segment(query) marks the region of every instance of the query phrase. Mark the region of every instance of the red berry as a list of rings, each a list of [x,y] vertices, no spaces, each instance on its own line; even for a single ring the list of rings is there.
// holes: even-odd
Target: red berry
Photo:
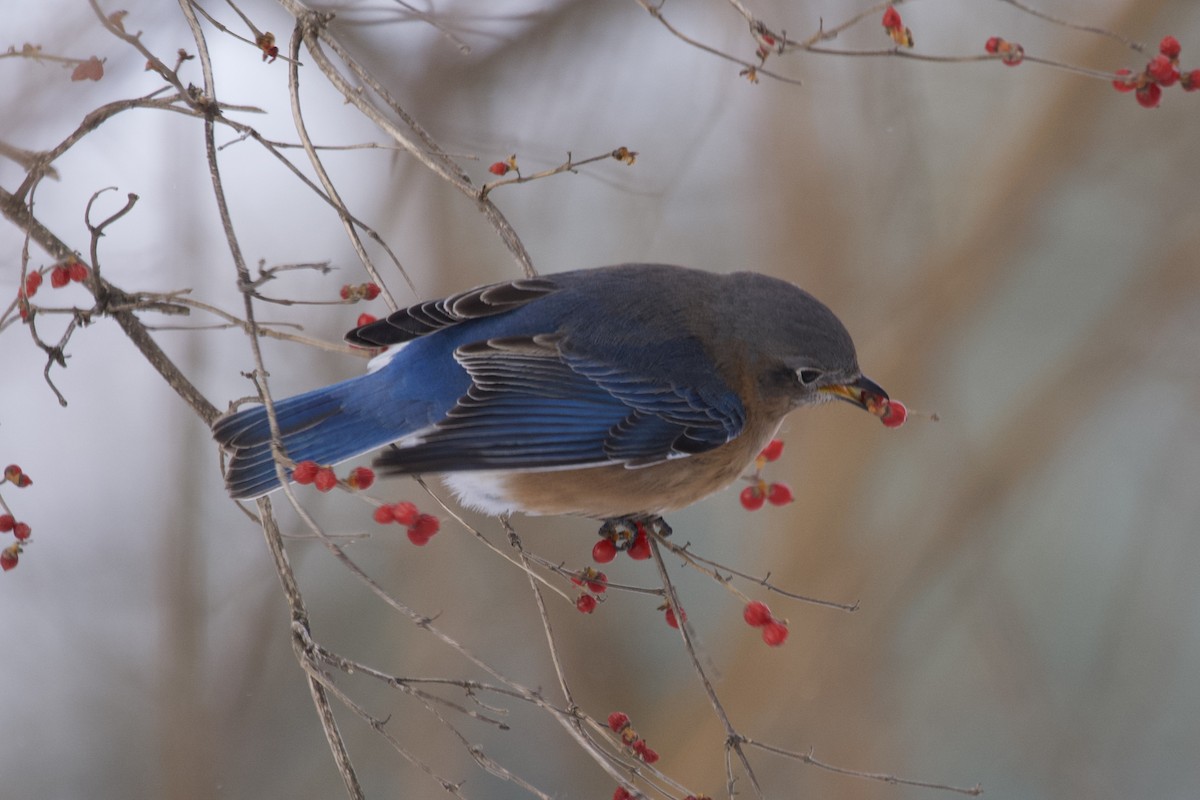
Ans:
[[[31,529],[27,523],[21,522],[16,522],[13,529],[13,533],[17,540],[22,541],[26,540],[30,537]]]
[[[313,483],[317,475],[321,468],[313,460],[305,460],[296,464],[292,474],[292,480],[299,484],[305,485]]]
[[[381,288],[376,283],[372,282],[363,285],[362,290],[362,294],[366,300],[374,300],[381,294]]]
[[[1167,56],[1161,54],[1156,56],[1147,64],[1146,71],[1154,80],[1166,86],[1174,84],[1178,79],[1179,74],[1177,68]]]
[[[417,546],[423,546],[427,544],[431,537],[425,536],[423,535],[414,528],[409,528],[407,531],[407,536],[412,543]]]
[[[374,521],[380,524],[389,524],[395,521],[392,514],[392,509],[390,505],[385,504],[376,508],[373,514]]]
[[[607,722],[611,730],[618,733],[629,725],[630,721],[628,715],[622,712],[617,711],[609,714]]]
[[[1011,43],[1004,51],[1002,59],[1002,63],[1007,66],[1016,66],[1023,62],[1024,52],[1022,45]]]
[[[420,514],[411,525],[411,530],[426,538],[430,538],[440,530],[440,522],[437,517],[429,514]]]
[[[327,467],[323,467],[316,472],[313,483],[316,489],[321,492],[327,492],[333,489],[337,485],[338,480],[332,468]]]
[[[1190,92],[1200,90],[1200,69],[1181,74],[1181,85],[1184,90]]]
[[[888,400],[884,406],[880,415],[880,419],[885,426],[891,428],[901,427],[906,421],[908,413],[904,404],[897,400]]]
[[[884,12],[882,19],[882,24],[885,29],[890,29],[902,27],[903,23],[899,14],[894,7],[890,6]]]
[[[66,286],[70,281],[70,273],[67,267],[62,265],[58,265],[53,268],[51,272],[51,286],[56,289]]]
[[[760,509],[764,504],[766,495],[759,484],[755,484],[744,488],[740,494],[739,499],[742,505],[746,510],[753,511]]]
[[[356,320],[356,327],[362,327],[377,321],[376,317],[367,313],[361,313]]]
[[[12,531],[15,525],[15,518],[10,514],[0,515],[0,533],[6,533]]]
[[[1132,71],[1127,68],[1118,69],[1115,74],[1122,77],[1112,82],[1113,87],[1120,92],[1129,92],[1134,90],[1136,86],[1132,81]]]
[[[678,629],[679,625],[679,621],[673,608],[667,607],[665,610],[665,620],[669,627]],[[686,612],[681,612],[681,618],[685,623],[687,620]]]
[[[575,604],[578,611],[588,614],[592,614],[597,606],[597,601],[594,596],[585,593],[580,595],[576,600]]]
[[[368,488],[374,483],[375,477],[375,473],[370,468],[364,467],[355,467],[350,473],[347,478],[347,482],[352,489],[360,490],[364,490]]]
[[[590,590],[595,593],[600,594],[605,592],[607,588],[607,576],[602,572],[596,572],[594,576],[587,581],[587,585]]]
[[[27,274],[25,282],[25,293],[26,297],[32,297],[36,292],[40,286],[43,280],[42,273],[34,271]]]
[[[1175,37],[1168,35],[1161,40],[1160,45],[1160,53],[1170,59],[1174,59],[1178,58],[1181,52],[1181,44]]]
[[[582,586],[586,585],[589,590],[597,594],[605,592],[607,588],[607,576],[602,572],[600,572],[591,567],[587,567],[582,572],[580,576],[571,576],[571,582],[577,586]]]
[[[488,169],[489,172],[498,176],[504,176],[510,169],[509,165],[504,162],[494,162]]]
[[[614,791],[612,800],[633,800],[633,796],[624,786],[618,786]]]
[[[1162,89],[1157,83],[1149,83],[1144,86],[1138,88],[1136,92],[1136,98],[1138,103],[1145,108],[1155,108],[1160,104]]]
[[[784,441],[777,439],[772,439],[763,449],[758,456],[768,462],[772,462],[780,458],[784,445]]]
[[[774,647],[782,645],[786,641],[788,634],[788,630],[785,623],[777,620],[773,620],[762,627],[762,640],[769,646]]]
[[[21,552],[19,547],[15,544],[0,552],[0,570],[9,571],[18,565],[18,554]]]
[[[393,520],[403,526],[410,526],[414,525],[419,517],[419,513],[417,507],[411,502],[404,501],[395,504],[389,507]]]
[[[769,623],[773,620],[773,616],[769,608],[766,604],[759,601],[751,601],[744,607],[743,616],[746,623],[752,627],[761,627]]]
[[[617,552],[617,548],[614,542],[606,538],[601,538],[594,546],[592,552],[592,558],[597,563],[610,563],[615,557]]]
[[[629,557],[635,560],[645,560],[651,558],[651,550],[648,538],[643,531],[639,531],[633,542],[627,551]]]
[[[89,272],[88,268],[80,262],[72,262],[68,267],[70,280],[77,282],[86,282]]]
[[[1001,45],[1004,41],[1002,38],[994,36],[988,39],[985,44],[985,51],[990,54],[996,54],[999,50]]]
[[[658,761],[660,757],[658,753],[644,744],[643,741],[643,747],[638,750],[638,754],[646,764],[652,764]]]
[[[794,498],[793,494],[789,487],[783,483],[773,483],[769,485],[767,495],[767,501],[773,505],[780,506],[793,502]]]
[[[355,293],[354,287],[349,284],[344,284],[341,288],[339,293],[342,300],[350,300]]]

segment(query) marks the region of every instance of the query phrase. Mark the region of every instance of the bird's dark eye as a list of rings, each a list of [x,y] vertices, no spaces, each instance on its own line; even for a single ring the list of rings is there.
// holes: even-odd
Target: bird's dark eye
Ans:
[[[804,368],[797,371],[797,375],[801,383],[805,385],[811,385],[821,378],[823,374],[820,370]]]

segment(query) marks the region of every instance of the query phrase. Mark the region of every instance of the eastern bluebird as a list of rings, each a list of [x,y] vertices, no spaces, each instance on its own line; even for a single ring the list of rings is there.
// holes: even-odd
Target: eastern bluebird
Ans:
[[[490,513],[573,514],[601,519],[650,518],[685,507],[733,482],[744,472],[792,409],[838,398],[876,413],[889,402],[886,392],[859,372],[853,340],[827,306],[788,282],[755,273],[714,274],[670,265],[627,264],[497,283],[416,305],[351,331],[346,338],[353,345],[386,349],[372,361],[367,374],[274,403],[287,458],[332,464],[391,444],[373,463],[382,474],[439,473],[464,505]],[[225,416],[214,424],[214,437],[230,454],[225,481],[233,498],[253,498],[278,488],[266,409],[254,407]]]

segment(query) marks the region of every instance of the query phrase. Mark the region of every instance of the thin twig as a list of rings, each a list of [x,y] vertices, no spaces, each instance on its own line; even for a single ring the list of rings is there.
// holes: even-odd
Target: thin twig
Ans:
[[[279,0],[303,25],[304,42],[318,68],[341,94],[365,116],[423,164],[460,191],[476,200],[477,206],[494,228],[528,278],[536,275],[530,255],[509,222],[490,200],[479,197],[468,176],[432,139],[389,93],[329,32],[326,25],[329,17],[311,10],[300,0]],[[404,132],[353,86],[329,60],[321,44],[329,46],[342,62],[408,127],[412,135]]]
[[[667,601],[674,612],[680,634],[691,663],[708,699],[724,729],[726,737],[725,745],[727,757],[732,752],[736,755],[757,797],[765,797],[756,775],[742,747],[745,738],[733,725],[713,685],[700,661],[692,637],[690,626],[684,617],[676,589],[666,568],[660,547],[661,537],[654,532],[649,539],[654,559]],[[727,767],[727,790],[731,798],[736,794],[734,778],[731,767]]]
[[[743,67],[747,73],[766,76],[781,82],[798,86],[804,83],[799,79],[787,77],[763,68],[761,64],[736,57],[712,46],[703,43],[685,34],[670,23],[661,12],[661,4],[655,5],[647,0],[633,0],[640,6],[663,25],[672,35],[691,46]]]
[[[1027,5],[1019,0],[998,0],[1031,15],[1054,24],[1066,27],[1074,30],[1096,34],[1112,39],[1140,53],[1145,51],[1144,45],[1110,30],[1095,26],[1079,24],[1058,18]]]
[[[529,582],[539,614],[539,618],[545,634],[549,653],[559,685],[569,711],[573,714],[577,707],[567,681],[565,671],[555,638],[545,601],[537,582],[534,571],[525,555],[524,547],[516,530],[512,527],[510,518],[506,515],[500,519],[508,535],[510,546],[517,552]]]
[[[566,172],[575,172],[578,167],[606,159],[615,159],[632,166],[638,154],[625,147],[619,147],[609,152],[575,161],[568,151],[567,160],[558,166],[528,175],[521,175],[518,170],[516,177],[502,179],[484,184],[478,191],[478,196],[483,199],[492,191],[501,186],[526,183]]]
[[[719,573],[723,571],[759,585],[770,591],[790,599],[849,612],[858,611],[859,605],[857,601],[849,604],[802,595],[782,588],[770,582],[769,575],[760,578],[699,556],[693,553],[685,546],[676,545],[666,539],[660,539],[661,544],[683,560],[685,564],[712,578],[732,592],[743,601],[750,601],[749,597],[732,586],[731,581]]]
[[[961,787],[940,783],[901,778],[887,773],[867,772],[838,766],[821,761],[813,756],[813,751],[801,752],[788,750],[747,738],[743,738],[745,745],[778,755],[784,756],[833,773],[896,785],[902,785],[946,791],[971,796],[978,796],[984,794],[980,784],[973,787]]]
[[[301,24],[297,22],[290,41],[291,60],[288,73],[289,79],[289,92],[294,126],[310,163],[340,218],[347,236],[359,259],[372,279],[381,289],[386,304],[391,312],[397,311],[399,307],[373,262],[355,228],[350,213],[338,192],[311,140],[304,120],[299,93],[299,72],[297,59],[302,38]],[[419,293],[407,270],[402,265],[398,265],[400,273],[414,295]]]

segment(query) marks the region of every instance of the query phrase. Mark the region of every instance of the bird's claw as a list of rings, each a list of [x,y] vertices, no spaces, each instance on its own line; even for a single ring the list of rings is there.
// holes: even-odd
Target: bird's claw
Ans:
[[[600,536],[607,539],[617,546],[617,550],[627,550],[640,534],[653,534],[664,537],[672,534],[672,529],[661,516],[631,516],[605,519],[599,531]]]

